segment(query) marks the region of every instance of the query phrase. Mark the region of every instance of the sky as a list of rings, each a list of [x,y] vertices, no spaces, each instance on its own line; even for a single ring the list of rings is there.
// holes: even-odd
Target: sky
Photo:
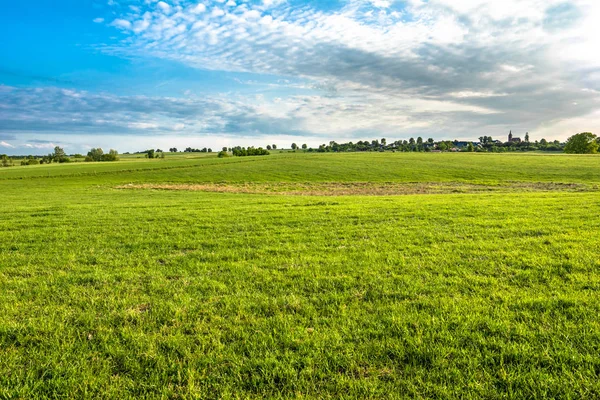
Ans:
[[[92,147],[115,148],[121,152],[176,147],[265,146],[269,143],[288,148],[292,142],[317,146],[321,143],[378,139],[384,137],[391,141],[413,137],[474,140],[483,135],[503,140],[511,129],[517,137],[529,132],[531,139],[563,140],[583,130],[600,133],[600,1],[594,0],[63,0],[0,1],[0,154],[46,154],[59,144],[68,153],[85,153]]]

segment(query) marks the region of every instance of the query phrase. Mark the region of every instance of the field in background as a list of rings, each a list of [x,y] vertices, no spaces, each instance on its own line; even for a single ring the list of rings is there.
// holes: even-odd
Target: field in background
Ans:
[[[138,398],[142,397],[219,398],[274,397],[347,398],[591,398],[600,396],[600,320],[600,217],[600,157],[520,154],[298,154],[277,152],[271,156],[219,159],[213,154],[167,155],[166,159],[151,160],[126,157],[120,162],[0,168],[0,374],[0,398],[73,397]]]

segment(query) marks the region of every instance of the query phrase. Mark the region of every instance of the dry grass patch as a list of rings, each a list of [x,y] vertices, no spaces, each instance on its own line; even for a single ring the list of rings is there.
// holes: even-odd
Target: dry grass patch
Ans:
[[[176,184],[130,184],[117,186],[117,189],[133,189],[212,192],[229,193],[262,194],[271,194],[297,196],[350,196],[354,195],[373,196],[431,194],[511,192],[551,192],[555,191],[580,192],[598,191],[598,186],[574,183],[514,182],[505,182],[497,185],[487,184],[474,184],[453,182],[441,183],[408,183],[332,182],[323,182],[319,183],[244,183],[234,184],[226,183]]]

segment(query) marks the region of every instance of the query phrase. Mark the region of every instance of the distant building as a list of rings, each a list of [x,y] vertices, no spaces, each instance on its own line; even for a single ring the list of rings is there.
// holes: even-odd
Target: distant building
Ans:
[[[517,137],[513,137],[512,131],[510,131],[508,137],[508,142],[511,143],[521,143],[522,141],[522,139]]]
[[[475,147],[473,148],[482,147],[479,145],[481,144],[477,142],[465,141],[454,141],[453,143],[455,147],[456,148],[460,150],[464,149],[464,148],[468,147],[469,144],[471,144]]]

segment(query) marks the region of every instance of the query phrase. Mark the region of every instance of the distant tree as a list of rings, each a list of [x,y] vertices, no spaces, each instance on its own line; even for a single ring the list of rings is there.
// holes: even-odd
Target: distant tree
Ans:
[[[160,152],[159,158],[160,157],[162,159],[166,158],[165,157],[165,153],[164,152]]]
[[[225,150],[222,151],[218,153],[218,158],[222,158],[229,157],[229,155],[225,147]]]
[[[66,155],[64,149],[58,146],[56,146],[50,156],[54,162],[64,163],[65,162],[69,162],[70,160]]]
[[[53,156],[56,158],[54,159],[60,158],[66,156],[64,149],[58,146],[57,145],[54,149]]]
[[[12,162],[12,160],[6,155],[4,154],[0,156],[1,164],[2,167],[7,167],[11,166]]]
[[[444,142],[440,142],[438,145],[438,149],[441,151],[447,151],[448,149],[448,147],[446,143]]]
[[[213,152],[211,148],[208,148],[208,153],[212,153]]]
[[[277,145],[275,144],[273,144],[272,147],[273,150],[276,150],[277,149]]]
[[[155,151],[154,149],[151,149],[146,151],[146,157],[150,159],[152,159],[156,158]]]
[[[302,144],[302,149],[305,150],[307,149],[307,144]]]
[[[89,161],[97,162],[102,161],[102,157],[104,156],[104,153],[102,148],[92,148],[88,153],[86,158],[85,161],[91,162]]]
[[[297,144],[296,143],[292,143],[291,148],[294,150],[298,149],[297,148]]]
[[[170,147],[169,152],[173,153],[177,153],[178,151],[178,149],[174,147],[172,148],[171,149]]]
[[[115,150],[110,148],[109,153],[103,155],[101,159],[101,161],[118,161],[118,152]]]
[[[596,140],[597,136],[589,132],[584,132],[572,136],[568,138],[564,149],[564,153],[577,154],[593,154],[597,153],[599,146],[598,142]]]
[[[114,161],[118,161],[118,152],[112,148],[108,153],[104,153],[102,148],[92,148],[88,153],[84,160],[87,162]]]
[[[36,165],[40,163],[35,157],[31,156],[29,156],[21,161],[21,165],[23,166],[32,165]]]
[[[268,145],[266,146],[267,150],[272,150],[272,149],[271,145]]]
[[[530,137],[528,132],[527,132],[524,139],[525,139],[525,142],[529,143],[530,141]]]
[[[474,150],[474,146],[472,142],[469,142],[467,145],[467,152],[473,152]]]
[[[381,144],[382,146],[386,146],[387,141],[385,140],[387,139],[383,138],[381,140]]]

